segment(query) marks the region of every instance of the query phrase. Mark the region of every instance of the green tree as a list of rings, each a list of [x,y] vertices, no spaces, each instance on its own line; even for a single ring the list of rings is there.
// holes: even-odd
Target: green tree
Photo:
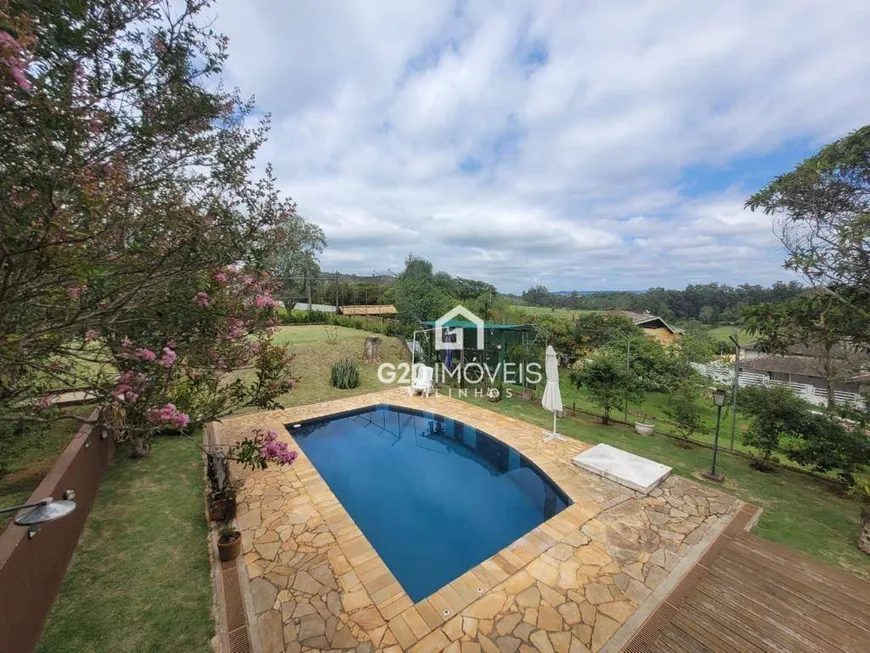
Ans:
[[[857,344],[870,345],[870,208],[870,125],[863,127],[824,147],[815,155],[802,162],[792,171],[778,177],[746,201],[747,207],[775,216],[779,237],[788,254],[784,267],[801,273],[810,285],[835,298],[850,317],[847,330],[842,333]]]
[[[590,399],[603,409],[602,423],[606,425],[610,425],[610,415],[613,408],[620,406],[627,401],[640,402],[643,398],[643,388],[638,378],[631,370],[627,369],[625,358],[619,356],[613,352],[603,352],[594,358],[586,361],[580,370],[572,374],[572,378],[577,386],[586,388]]]
[[[688,442],[693,435],[703,430],[702,408],[700,403],[702,398],[701,386],[695,376],[690,376],[680,381],[672,392],[668,393],[664,410],[665,415],[672,421],[685,442]]]
[[[574,322],[574,334],[577,345],[582,352],[588,353],[606,345],[622,343],[624,347],[626,337],[633,337],[641,335],[641,329],[635,326],[629,318],[620,313],[610,314],[597,312],[579,314]]]
[[[307,224],[277,191],[270,167],[260,179],[251,175],[254,159],[268,132],[268,117],[254,121],[252,102],[219,84],[228,42],[206,26],[209,1],[190,0],[186,3],[59,0],[55,2],[17,2],[0,6],[0,243],[0,422],[43,421],[64,416],[46,409],[52,388],[74,384],[91,388],[99,403],[124,412],[138,455],[148,453],[151,433],[161,429],[185,429],[246,405],[271,407],[291,385],[288,351],[272,345],[268,330],[274,323],[277,286],[267,272],[278,251],[293,247],[295,232]],[[254,367],[247,375],[227,375]]]
[[[769,471],[773,469],[772,460],[773,453],[778,450],[783,437],[800,438],[806,427],[810,413],[808,404],[794,395],[789,388],[782,386],[755,386],[742,389],[738,401],[741,411],[751,418],[751,423],[743,438],[745,444],[757,450],[761,457],[754,460],[753,466],[762,471]]]
[[[440,284],[436,281],[432,265],[429,261],[413,255],[409,255],[405,263],[405,268],[396,280],[392,288],[399,319],[405,322],[416,322],[436,319],[449,310],[458,303],[457,299],[446,292],[442,286],[445,280],[441,277]]]
[[[287,235],[287,240],[269,263],[274,275],[281,283],[280,295],[290,311],[295,301],[308,300],[309,294],[313,298],[318,289],[318,279],[320,275],[318,256],[326,245],[326,239],[321,229],[293,212],[288,217],[285,227]]]
[[[803,354],[814,363],[815,372],[826,381],[828,408],[835,408],[835,384],[850,378],[865,368],[870,361],[864,347],[854,344],[849,335],[863,325],[863,316],[853,306],[826,292],[811,290],[793,299],[773,304],[763,304],[745,309],[744,320],[747,330],[758,337],[758,346],[772,353],[785,354],[795,345],[801,345]]]
[[[796,436],[785,449],[786,455],[792,460],[800,464],[810,466],[816,471],[821,472],[837,471],[837,475],[846,488],[855,485],[855,472],[862,466],[870,463],[870,443],[862,429],[844,425],[840,420],[829,416],[810,413]]]
[[[684,332],[673,348],[673,353],[687,362],[705,363],[714,359],[720,352],[721,346],[710,336],[710,332],[704,325],[693,320],[683,326]]]

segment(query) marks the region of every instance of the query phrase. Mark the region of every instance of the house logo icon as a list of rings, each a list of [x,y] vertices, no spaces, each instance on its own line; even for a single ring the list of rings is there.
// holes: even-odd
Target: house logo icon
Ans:
[[[475,314],[461,305],[457,305],[435,321],[435,350],[463,350],[463,335],[464,329],[460,327],[450,327],[449,322],[461,315],[470,322],[474,324],[476,328],[477,349],[484,349],[484,321]]]

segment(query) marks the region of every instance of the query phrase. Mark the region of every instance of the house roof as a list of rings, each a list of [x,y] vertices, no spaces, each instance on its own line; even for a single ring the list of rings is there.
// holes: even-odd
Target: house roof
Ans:
[[[345,315],[359,315],[363,316],[368,315],[393,315],[397,313],[396,307],[392,305],[348,305],[339,307],[340,312]]]
[[[748,371],[793,374],[814,377],[820,377],[813,360],[805,357],[797,356],[766,356],[739,361],[740,369]]]
[[[660,328],[664,327],[672,333],[677,334],[682,334],[684,330],[670,326],[662,317],[647,313],[641,313],[624,310],[615,310],[608,313],[622,315],[628,318],[637,326],[648,329]]]
[[[306,302],[298,302],[293,305],[293,310],[298,311],[313,311],[328,312],[332,313],[336,312],[336,307],[332,305],[320,304],[315,303],[309,304]]]
[[[752,372],[762,372],[792,374],[817,378],[823,378],[814,359],[806,356],[774,355],[740,361],[740,369]],[[847,378],[838,379],[842,382],[860,382],[866,380],[870,375],[867,371],[850,374]]]

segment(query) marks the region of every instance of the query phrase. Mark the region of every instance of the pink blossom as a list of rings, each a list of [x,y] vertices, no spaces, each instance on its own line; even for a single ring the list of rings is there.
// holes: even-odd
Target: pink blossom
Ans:
[[[207,293],[202,291],[198,291],[195,296],[194,301],[200,305],[200,306],[207,307],[209,306],[209,297]]]
[[[147,348],[141,348],[136,351],[136,356],[140,359],[147,362],[151,362],[155,360],[156,356],[155,352]]]
[[[160,359],[159,364],[167,368],[172,367],[177,357],[177,353],[168,347],[163,347],[163,353]]]
[[[99,333],[93,329],[88,329],[85,334],[85,340],[90,341],[96,341],[99,337]]]
[[[266,440],[260,447],[260,453],[262,457],[269,461],[283,465],[288,464],[292,464],[298,456],[298,452],[294,450],[289,450],[287,443],[276,439],[278,435],[271,430],[267,435]],[[273,435],[276,437],[269,437]]]
[[[68,288],[67,291],[68,295],[73,298],[79,298],[83,293],[87,291],[87,285],[80,285],[82,286],[72,287]]]
[[[146,417],[149,422],[159,424],[159,423],[168,424],[180,428],[189,425],[190,419],[187,414],[179,412],[173,403],[168,403],[161,407],[151,409]]]
[[[258,308],[272,308],[278,306],[278,301],[273,298],[267,294],[260,294],[256,296],[254,304]]]
[[[132,386],[122,383],[111,392],[112,396],[118,400],[132,404],[136,402],[140,395]]]
[[[176,342],[174,339],[172,340],[167,341],[166,346],[170,348],[175,349],[176,347]]]
[[[27,66],[26,52],[15,38],[7,32],[0,30],[0,46],[4,46],[7,51],[13,52],[3,60],[7,67],[10,74],[21,89],[28,92],[32,89],[32,84],[25,74],[25,70]]]
[[[245,335],[244,323],[242,320],[233,318],[235,319],[230,320],[230,326],[229,330],[225,336],[227,340],[235,340],[240,338]]]
[[[11,59],[7,59],[7,64],[9,67],[9,71],[13,78],[21,89],[29,92],[32,88],[30,80],[25,76],[23,68],[15,63]]]
[[[46,409],[52,406],[54,398],[52,394],[45,394],[38,399],[35,403],[36,410],[41,410]]]
[[[219,272],[214,275],[214,279],[219,282],[221,283],[225,283],[228,281],[228,277],[226,273],[224,272]]]

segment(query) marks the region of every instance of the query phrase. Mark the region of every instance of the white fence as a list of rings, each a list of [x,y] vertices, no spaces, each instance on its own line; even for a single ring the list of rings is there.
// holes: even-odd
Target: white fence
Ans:
[[[825,389],[808,384],[786,382],[771,379],[765,374],[744,371],[740,373],[737,384],[741,387],[760,385],[764,386],[777,385],[788,387],[798,396],[815,405],[826,406],[828,397]],[[709,364],[691,363],[692,367],[701,374],[720,384],[729,385],[733,384],[734,372],[733,367],[717,364]],[[838,404],[850,404],[861,410],[866,410],[865,398],[856,393],[835,391],[834,401]]]

